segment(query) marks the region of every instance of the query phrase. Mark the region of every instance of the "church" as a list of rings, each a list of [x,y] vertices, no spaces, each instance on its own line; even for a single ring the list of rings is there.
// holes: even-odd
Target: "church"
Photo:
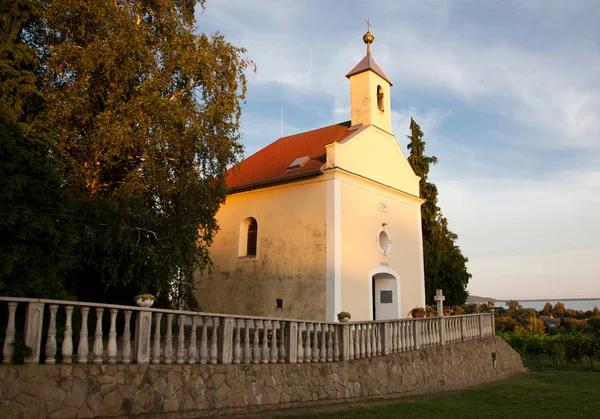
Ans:
[[[227,172],[228,197],[215,216],[220,228],[210,249],[212,272],[197,272],[197,297],[202,310],[207,312],[326,321],[337,321],[337,312],[349,311],[353,321],[381,320],[407,317],[412,307],[425,305],[423,254],[419,189],[419,177],[415,175],[392,131],[390,104],[390,81],[371,55],[372,34],[368,31],[363,38],[367,48],[367,55],[345,75],[349,79],[351,113],[349,121],[281,138],[255,153]]]

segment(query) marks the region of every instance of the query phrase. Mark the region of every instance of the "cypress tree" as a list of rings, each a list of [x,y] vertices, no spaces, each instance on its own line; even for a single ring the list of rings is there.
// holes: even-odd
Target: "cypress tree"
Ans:
[[[420,197],[426,200],[421,207],[424,263],[426,302],[432,305],[436,289],[441,288],[444,292],[447,304],[463,304],[468,296],[466,287],[471,276],[468,272],[466,266],[468,259],[463,256],[461,250],[456,244],[458,236],[449,230],[447,220],[443,215],[438,205],[438,190],[435,184],[429,182],[428,177],[431,165],[437,164],[438,159],[434,156],[425,155],[425,144],[420,126],[411,117],[410,128],[411,134],[406,136],[410,141],[407,147],[410,153],[408,160],[416,175],[420,177]]]

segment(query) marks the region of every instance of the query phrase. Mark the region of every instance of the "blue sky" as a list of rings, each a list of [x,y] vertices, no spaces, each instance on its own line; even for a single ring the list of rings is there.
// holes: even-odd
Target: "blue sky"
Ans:
[[[439,187],[441,208],[458,238],[473,277],[468,288],[472,294],[500,298],[600,297],[600,24],[600,1],[592,0],[364,0],[281,1],[209,0],[205,11],[198,14],[199,30],[206,33],[222,32],[231,43],[247,49],[247,56],[257,64],[257,73],[248,73],[248,93],[241,120],[247,156],[280,137],[282,104],[284,108],[284,136],[349,120],[349,83],[344,76],[366,53],[362,38],[366,29],[365,18],[370,17],[375,41],[372,47],[373,56],[394,84],[391,90],[393,131],[405,151],[409,120],[412,115],[425,132],[426,152],[440,159],[429,177]]]

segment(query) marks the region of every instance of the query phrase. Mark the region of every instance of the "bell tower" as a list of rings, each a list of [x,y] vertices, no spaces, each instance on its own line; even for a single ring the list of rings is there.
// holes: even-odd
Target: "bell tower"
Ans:
[[[385,74],[377,64],[371,55],[371,45],[374,41],[374,37],[370,31],[370,23],[367,19],[368,31],[363,35],[363,40],[367,46],[367,54],[346,76],[350,81],[350,90],[351,124],[374,125],[390,133],[392,132],[391,124],[390,93],[390,88],[392,84]]]

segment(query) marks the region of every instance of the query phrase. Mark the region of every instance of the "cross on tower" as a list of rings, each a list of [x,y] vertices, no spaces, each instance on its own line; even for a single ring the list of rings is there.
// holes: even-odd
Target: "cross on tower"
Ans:
[[[443,316],[443,301],[445,301],[445,296],[443,296],[442,289],[436,289],[436,294],[434,297],[435,302],[436,300],[437,306],[437,310],[438,316]]]
[[[370,21],[369,17],[366,21],[365,19],[365,23],[367,23],[368,27],[368,32],[370,32],[370,28],[372,25],[371,26]]]

